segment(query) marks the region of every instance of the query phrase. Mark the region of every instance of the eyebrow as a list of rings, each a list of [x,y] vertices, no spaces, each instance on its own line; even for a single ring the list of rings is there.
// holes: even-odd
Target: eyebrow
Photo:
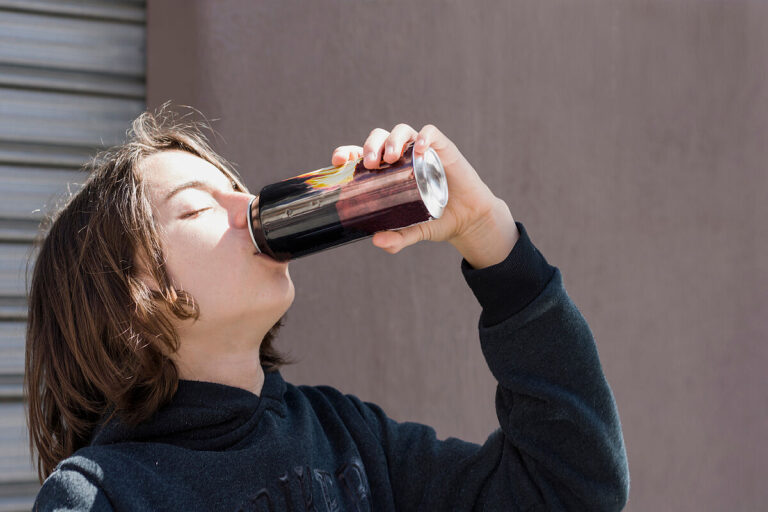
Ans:
[[[198,180],[193,180],[181,184],[173,188],[164,198],[163,202],[167,202],[171,198],[178,193],[184,190],[191,188],[196,188],[205,190],[209,192],[216,190],[217,188],[209,183],[204,181]],[[233,190],[237,190],[236,183],[230,179]]]

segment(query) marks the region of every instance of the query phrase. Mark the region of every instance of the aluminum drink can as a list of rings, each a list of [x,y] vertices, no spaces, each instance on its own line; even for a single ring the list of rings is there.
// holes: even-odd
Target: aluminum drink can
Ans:
[[[448,188],[444,169],[436,152],[431,147],[421,156],[413,157],[413,142],[409,142],[399,160],[391,164],[382,161],[379,169],[366,169],[362,158],[351,160],[340,166],[323,168],[265,186],[249,203],[247,217],[252,240],[257,250],[279,261],[291,260],[372,236],[379,231],[401,228],[441,217],[448,200]]]

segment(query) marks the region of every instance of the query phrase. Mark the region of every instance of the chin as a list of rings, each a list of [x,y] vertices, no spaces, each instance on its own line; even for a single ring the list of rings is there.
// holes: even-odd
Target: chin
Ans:
[[[286,269],[285,279],[280,281],[280,284],[276,284],[272,289],[272,293],[275,298],[275,302],[281,304],[280,308],[285,312],[291,306],[295,298],[295,287]]]
[[[293,283],[289,275],[289,281],[288,279],[290,294],[289,292],[290,297],[288,303],[288,308],[293,303],[295,296],[295,288]],[[286,310],[288,309],[287,307]]]

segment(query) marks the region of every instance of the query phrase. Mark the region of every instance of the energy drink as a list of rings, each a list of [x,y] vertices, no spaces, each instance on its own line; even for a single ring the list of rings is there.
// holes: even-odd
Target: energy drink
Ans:
[[[445,172],[436,152],[431,147],[421,156],[413,157],[413,142],[409,142],[399,160],[391,164],[383,162],[378,170],[364,168],[363,158],[351,160],[340,166],[323,168],[265,186],[249,204],[247,217],[252,240],[257,250],[279,261],[291,260],[372,236],[378,231],[398,229],[441,217],[448,200],[448,190]]]

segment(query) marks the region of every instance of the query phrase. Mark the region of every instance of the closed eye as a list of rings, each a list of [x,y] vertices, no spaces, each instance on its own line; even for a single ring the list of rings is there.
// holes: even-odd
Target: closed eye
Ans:
[[[200,213],[201,212],[210,208],[211,207],[208,207],[190,212],[184,214],[179,218],[183,219],[193,217]]]

